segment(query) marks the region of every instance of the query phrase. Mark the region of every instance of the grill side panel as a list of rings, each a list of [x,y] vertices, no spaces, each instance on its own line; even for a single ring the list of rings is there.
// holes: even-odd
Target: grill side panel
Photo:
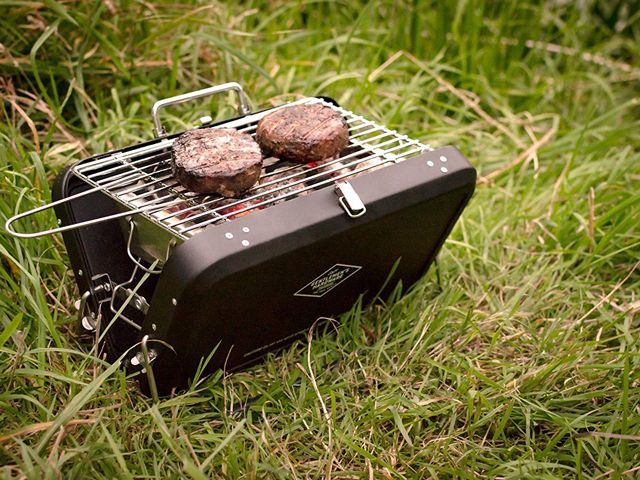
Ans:
[[[427,269],[473,192],[476,172],[456,149],[448,147],[427,153],[352,180],[352,185],[367,207],[367,214],[357,219],[349,218],[339,205],[332,188],[327,188],[222,225],[214,225],[177,247],[166,264],[155,291],[142,333],[171,344],[176,354],[159,345],[154,371],[160,392],[168,393],[173,386],[184,386],[193,375],[202,359],[215,350],[206,371],[225,367],[230,370],[253,363],[269,352],[290,344],[320,317],[334,316],[350,308],[361,294],[367,303],[387,284],[383,297],[402,280],[404,287],[413,284]],[[438,160],[441,155],[446,155],[448,174],[444,175],[427,164]]]

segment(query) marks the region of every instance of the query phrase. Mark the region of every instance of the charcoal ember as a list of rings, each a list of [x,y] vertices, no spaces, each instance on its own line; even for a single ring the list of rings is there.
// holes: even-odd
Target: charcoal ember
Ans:
[[[376,158],[372,160],[367,160],[359,163],[354,169],[361,170],[357,175],[362,175],[360,174],[368,173],[384,168],[391,164],[388,162],[386,162],[380,158]]]
[[[262,156],[260,148],[250,135],[231,129],[198,129],[186,132],[174,141],[172,149],[171,166],[173,174],[184,187],[191,191],[203,194],[219,194],[225,197],[235,197],[240,195],[251,187],[258,181],[262,166]]]
[[[282,166],[260,179],[258,186],[255,190],[251,192],[251,195],[261,195],[256,199],[260,202],[273,200],[282,196],[288,197],[274,201],[271,205],[279,203],[293,196],[304,195],[308,191],[300,192],[308,185],[303,181],[299,181],[306,178],[308,169],[303,166],[297,166],[293,168],[290,166]],[[300,182],[292,185],[290,185],[295,182]],[[280,189],[276,191],[271,191],[275,189]]]
[[[223,203],[216,206],[216,213],[230,220],[233,218],[237,218],[242,217],[249,214],[256,209],[251,208],[247,208],[258,203],[254,200],[247,200],[245,201],[228,199]],[[229,205],[228,207],[224,207],[224,205]]]
[[[171,218],[176,218],[179,220],[185,220],[198,213],[194,209],[192,205],[184,201],[167,207],[166,210],[173,214]]]
[[[173,221],[180,221],[190,220],[194,223],[201,223],[215,218],[216,214],[210,214],[208,210],[197,203],[183,201],[166,208],[166,211],[172,214],[170,218],[169,223]]]
[[[256,131],[256,139],[265,153],[287,161],[304,164],[333,157],[339,154],[348,145],[348,125],[340,114],[328,107],[318,104],[304,104],[281,108],[265,116],[259,121]]]
[[[327,176],[332,178],[346,176],[350,175],[354,167],[346,165],[349,162],[344,162],[337,160],[337,156],[336,158],[331,158],[323,161],[315,162],[315,166],[317,167],[316,172],[320,172],[326,174],[321,178],[327,178]]]

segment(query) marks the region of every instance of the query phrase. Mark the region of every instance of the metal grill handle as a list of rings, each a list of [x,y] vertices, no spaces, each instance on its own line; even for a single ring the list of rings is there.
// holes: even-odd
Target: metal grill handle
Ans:
[[[105,186],[97,186],[65,198],[51,202],[25,212],[15,215],[7,220],[5,224],[5,231],[14,237],[21,238],[34,238],[76,229],[105,222],[116,219],[146,212],[151,213],[154,211],[159,211],[169,206],[180,203],[180,199],[147,206],[93,219],[62,226],[55,228],[33,232],[19,232],[14,229],[13,224],[19,220],[49,209],[58,205],[63,204],[92,193],[105,190]]]
[[[161,137],[167,133],[159,117],[159,110],[168,106],[179,104],[200,98],[228,91],[236,91],[238,94],[238,110],[241,115],[245,115],[251,112],[248,100],[241,86],[235,82],[227,83],[206,88],[183,94],[171,97],[157,101],[152,108],[152,113],[154,124],[154,133],[155,137]]]

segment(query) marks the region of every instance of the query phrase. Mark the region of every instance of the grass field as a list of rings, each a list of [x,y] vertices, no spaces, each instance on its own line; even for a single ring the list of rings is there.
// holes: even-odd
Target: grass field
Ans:
[[[257,108],[304,95],[330,94],[346,107],[433,145],[456,144],[480,171],[478,190],[430,272],[405,296],[389,299],[384,306],[352,309],[333,333],[302,342],[245,373],[210,378],[156,405],[138,393],[122,371],[92,356],[75,332],[73,301],[78,297],[60,237],[20,241],[0,234],[0,470],[5,478],[532,478],[640,478],[640,1],[549,2],[461,0],[457,2],[387,1],[295,1],[197,2],[0,0],[0,215],[2,219],[50,199],[49,183],[64,165],[89,155],[152,138],[151,105],[156,99],[227,81],[241,82]],[[184,129],[205,112],[222,119],[233,111],[223,100],[171,111],[171,129]],[[53,226],[53,215],[41,215],[29,228]]]

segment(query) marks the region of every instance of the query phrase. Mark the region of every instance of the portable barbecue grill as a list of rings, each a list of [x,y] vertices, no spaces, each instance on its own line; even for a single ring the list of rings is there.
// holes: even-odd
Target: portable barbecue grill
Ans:
[[[6,230],[17,237],[34,237],[62,232],[81,295],[77,305],[82,326],[103,340],[104,352],[113,360],[127,351],[126,368],[145,371],[141,385],[155,395],[185,386],[207,359],[205,371],[238,369],[256,362],[268,352],[282,348],[297,339],[319,318],[329,318],[349,309],[360,298],[365,302],[387,295],[399,282],[409,287],[424,274],[474,191],[476,171],[453,146],[435,149],[342,108],[333,99],[311,96],[276,108],[303,103],[320,103],[340,113],[349,125],[349,145],[338,158],[305,165],[286,164],[275,159],[266,160],[260,181],[238,200],[188,192],[177,182],[170,170],[171,145],[178,134],[167,135],[158,113],[164,107],[231,90],[237,92],[239,117],[212,124],[210,117],[201,119],[202,128],[234,128],[254,135],[257,122],[274,108],[252,113],[242,88],[236,83],[229,83],[158,101],[152,109],[156,139],[79,161],[62,172],[55,181],[53,202],[7,220]],[[16,231],[13,222],[54,206],[59,227],[37,232]]]

